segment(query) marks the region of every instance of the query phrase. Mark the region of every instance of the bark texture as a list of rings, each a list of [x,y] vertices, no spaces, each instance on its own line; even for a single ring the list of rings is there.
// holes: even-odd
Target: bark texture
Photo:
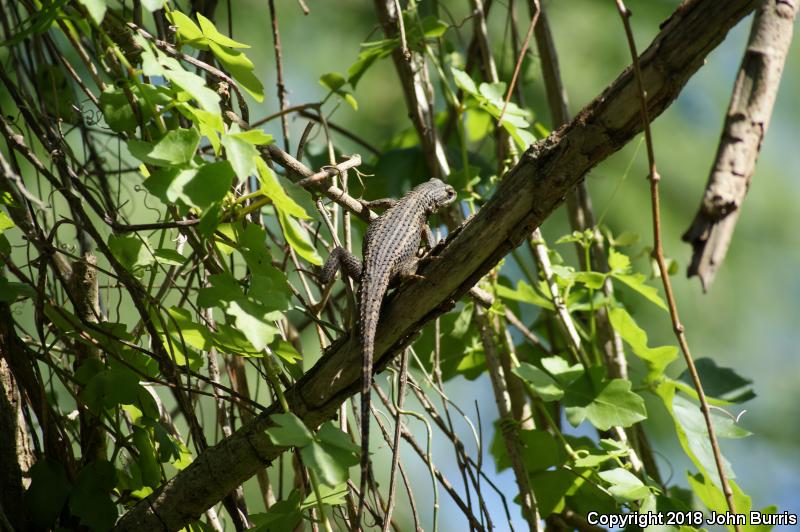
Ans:
[[[761,146],[769,124],[785,61],[791,43],[794,21],[798,8],[798,0],[763,0],[755,16],[750,36],[734,87],[717,153],[700,207],[693,222],[682,238],[693,246],[693,256],[687,273],[690,277],[696,275],[700,278],[704,291],[708,290],[727,253],[743,202],[750,185]]]

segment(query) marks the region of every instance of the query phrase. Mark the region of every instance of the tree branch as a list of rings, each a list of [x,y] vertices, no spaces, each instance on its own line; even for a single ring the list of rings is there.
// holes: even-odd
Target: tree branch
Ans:
[[[792,39],[793,23],[798,10],[797,1],[765,0],[757,11],[733,91],[718,149],[701,204],[691,225],[682,238],[693,246],[693,253],[687,276],[698,275],[704,291],[708,290],[727,253],[743,202],[748,191],[762,143],[767,130],[786,58]]]

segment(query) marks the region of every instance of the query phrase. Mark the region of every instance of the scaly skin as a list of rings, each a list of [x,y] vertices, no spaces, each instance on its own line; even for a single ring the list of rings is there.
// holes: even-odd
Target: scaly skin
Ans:
[[[427,218],[444,206],[454,201],[456,197],[454,189],[440,180],[434,178],[418,186],[404,196],[369,225],[363,244],[363,265],[358,263],[358,259],[342,248],[335,248],[322,270],[321,281],[326,284],[331,281],[340,266],[350,277],[357,277],[360,282],[359,297],[360,323],[359,333],[362,350],[362,376],[361,424],[362,442],[360,493],[356,522],[360,526],[364,505],[368,466],[368,450],[374,346],[374,342],[383,298],[393,280],[399,278],[413,277],[419,260],[417,255],[424,234],[429,240],[430,230],[427,225]]]

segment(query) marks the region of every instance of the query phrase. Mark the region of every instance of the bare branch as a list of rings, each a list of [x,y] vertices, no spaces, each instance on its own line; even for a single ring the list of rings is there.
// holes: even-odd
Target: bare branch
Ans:
[[[687,272],[688,276],[698,275],[704,291],[708,290],[726,256],[744,200],[751,182],[762,143],[767,131],[787,54],[792,40],[793,25],[798,9],[797,0],[767,0],[762,3],[754,18],[750,36],[734,87],[717,153],[700,207],[691,225],[682,238],[693,246],[692,260]]]

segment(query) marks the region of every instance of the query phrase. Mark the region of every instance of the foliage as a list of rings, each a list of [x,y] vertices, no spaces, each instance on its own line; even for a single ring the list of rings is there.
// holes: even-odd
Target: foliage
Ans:
[[[212,13],[182,11],[180,2],[143,1],[135,18],[128,6],[105,0],[44,2],[38,11],[27,1],[0,9],[20,20],[4,41],[3,116],[15,105],[22,111],[15,124],[3,117],[6,170],[0,214],[0,312],[12,320],[11,335],[25,345],[25,356],[8,362],[30,404],[41,390],[29,429],[37,450],[24,500],[25,515],[34,527],[109,529],[116,519],[190,465],[206,449],[276,403],[267,434],[272,444],[293,453],[295,481],[288,490],[289,460],[270,466],[266,483],[286,482],[272,490],[260,479],[263,499],[249,505],[254,530],[291,530],[305,520],[343,527],[355,498],[351,489],[360,451],[354,419],[322,420],[312,427],[286,408],[284,389],[299,382],[323,346],[345,336],[353,321],[351,291],[320,287],[313,272],[333,243],[330,219],[350,223],[339,203],[324,201],[327,185],[358,189],[351,172],[301,188],[299,169],[272,155],[276,140],[248,118],[248,101],[261,102],[269,95],[252,55],[262,43],[233,40]],[[540,245],[547,260],[532,273],[527,258],[512,254],[479,284],[494,297],[489,309],[470,299],[424,328],[414,344],[411,378],[419,402],[405,408],[395,395],[383,406],[400,419],[425,418],[429,449],[417,451],[434,479],[433,523],[437,523],[439,472],[430,449],[432,424],[454,445],[465,483],[453,492],[462,498],[496,490],[514,521],[524,493],[504,494],[483,480],[481,446],[471,455],[451,420],[456,411],[475,429],[465,405],[435,406],[431,400],[462,380],[495,382],[499,355],[513,413],[496,421],[489,451],[496,471],[523,471],[542,520],[564,513],[658,511],[682,508],[727,511],[707,433],[689,377],[677,374],[678,347],[656,341],[638,317],[652,309],[667,320],[668,304],[637,262],[636,237],[601,224]],[[310,144],[296,157],[315,169],[334,165],[342,152],[328,122],[343,100],[354,113],[372,95],[361,90],[362,83],[402,48],[425,67],[444,102],[430,126],[444,134],[444,153],[454,165],[449,174],[465,210],[479,210],[520,151],[548,131],[531,108],[507,99],[508,83],[484,78],[457,38],[460,28],[411,4],[402,14],[404,34],[363,42],[347,71],[319,74],[325,97],[307,107],[330,148],[331,160],[321,161]],[[419,137],[411,128],[383,141],[378,153],[361,168],[363,175],[374,169],[381,180],[365,182],[368,196],[377,188],[407,189],[418,181],[404,164],[432,173]],[[719,408],[753,399],[751,381],[707,358],[697,360],[719,438],[742,438],[751,435]],[[671,419],[676,439],[694,468],[685,474],[692,496],[682,492],[677,479],[663,479],[644,439],[654,408]],[[69,89],[62,92],[29,71],[32,65],[57,71]],[[608,357],[607,347],[614,334],[632,357],[629,363]],[[740,512],[752,509],[751,498],[734,482],[734,495]],[[49,98],[51,104],[25,106],[35,93]],[[212,527],[213,510],[190,527]],[[579,260],[571,264],[562,254],[578,250]],[[499,521],[476,507],[461,510]],[[355,243],[365,226],[352,223]],[[9,183],[13,172],[28,189]],[[495,161],[500,145],[509,159]],[[380,496],[389,494],[380,477]]]

